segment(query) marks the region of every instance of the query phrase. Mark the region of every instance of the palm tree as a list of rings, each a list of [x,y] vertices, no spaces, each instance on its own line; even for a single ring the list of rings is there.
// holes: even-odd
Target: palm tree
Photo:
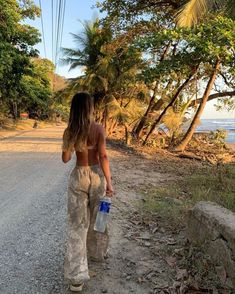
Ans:
[[[127,116],[125,107],[122,107],[122,101],[137,97],[138,93],[142,92],[142,85],[136,81],[136,77],[141,56],[140,52],[132,48],[123,41],[118,39],[113,39],[111,29],[101,26],[98,19],[92,22],[87,22],[83,23],[83,32],[79,34],[72,34],[76,45],[76,49],[64,48],[63,50],[64,58],[60,61],[65,64],[69,64],[71,70],[77,68],[83,68],[84,75],[70,80],[70,82],[64,93],[71,95],[75,92],[81,90],[88,90],[94,97],[95,101],[96,119],[104,124],[105,128],[109,128],[108,124],[110,120],[117,121],[123,125],[126,121]]]
[[[176,21],[180,27],[190,27],[193,25],[198,23],[208,11],[213,11],[211,12],[219,11],[223,12],[226,16],[233,18],[235,17],[235,0],[189,0],[179,11],[176,17]]]
[[[111,32],[106,29],[100,27],[99,20],[97,19],[92,22],[86,21],[83,23],[83,32],[78,34],[70,33],[73,37],[74,41],[79,48],[74,49],[68,48],[63,48],[62,51],[64,58],[60,60],[62,63],[70,65],[70,70],[74,69],[78,67],[85,69],[85,73],[95,67],[100,57],[102,57],[102,51],[101,49],[104,44],[110,41],[112,37]]]
[[[90,92],[94,95],[95,99],[95,103],[103,99],[106,93],[107,89],[107,82],[102,76],[97,69],[97,65],[99,64],[100,60],[105,58],[102,48],[109,42],[112,40],[112,36],[111,31],[107,28],[101,27],[100,24],[99,19],[95,19],[94,21],[87,21],[83,23],[83,31],[77,34],[71,33],[73,37],[76,47],[75,49],[69,48],[62,48],[62,52],[64,56],[60,63],[70,65],[70,70],[78,68],[82,68],[84,75],[70,80],[70,84],[65,91],[71,95],[75,92],[79,90],[86,90]]]

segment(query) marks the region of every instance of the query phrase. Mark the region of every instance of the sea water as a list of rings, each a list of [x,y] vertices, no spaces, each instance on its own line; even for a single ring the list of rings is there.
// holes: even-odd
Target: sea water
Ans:
[[[214,131],[218,129],[222,129],[227,131],[228,132],[227,139],[226,137],[225,141],[231,143],[235,143],[235,118],[231,118],[229,119],[201,119],[201,124],[197,127],[196,132],[201,132]]]

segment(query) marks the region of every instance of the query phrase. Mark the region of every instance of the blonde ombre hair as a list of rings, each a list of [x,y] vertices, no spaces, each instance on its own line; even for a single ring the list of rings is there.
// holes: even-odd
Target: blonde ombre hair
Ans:
[[[89,93],[85,92],[80,92],[75,94],[72,100],[71,105],[68,126],[66,130],[66,135],[68,142],[68,146],[74,146],[75,150],[82,151],[87,145],[88,137],[90,129],[91,124],[93,119],[93,100]]]

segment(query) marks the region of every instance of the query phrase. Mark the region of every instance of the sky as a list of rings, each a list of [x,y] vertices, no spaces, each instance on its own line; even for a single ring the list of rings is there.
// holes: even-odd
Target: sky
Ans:
[[[62,47],[71,48],[76,48],[72,37],[70,33],[78,33],[82,31],[82,26],[81,21],[87,20],[91,20],[97,16],[101,16],[97,8],[93,8],[98,0],[67,0],[66,5],[64,27],[62,42]],[[45,36],[46,56],[45,56],[43,43],[38,44],[36,47],[40,52],[40,56],[44,58],[46,57],[52,60],[52,11],[51,6],[52,0],[41,0],[42,6],[42,13],[44,25]],[[214,105],[216,101],[215,100],[207,103],[206,107],[203,113],[202,118],[212,119],[217,118],[235,118],[235,111],[230,112],[224,111],[216,111]],[[69,66],[63,66],[59,64],[56,73],[67,78],[76,77],[82,73],[80,69],[69,71]],[[31,20],[26,22],[38,28],[41,33],[41,21],[39,17],[33,21]],[[39,0],[34,0],[35,4],[39,6]],[[59,0],[54,0],[55,2]]]
[[[62,43],[62,47],[69,48],[76,48],[76,46],[73,42],[73,39],[70,33],[78,33],[82,31],[83,27],[81,22],[86,20],[90,21],[95,17],[99,16],[100,14],[97,8],[93,8],[97,1],[95,0],[67,0],[66,3],[65,17],[63,34]],[[52,0],[41,0],[42,8],[42,12],[44,27],[45,37],[46,53],[45,57],[44,46],[42,42],[35,46],[40,52],[40,56],[52,60],[52,4]],[[67,78],[76,77],[81,74],[81,70],[78,69],[70,71],[68,66],[63,66],[59,64],[56,73],[63,76]],[[27,23],[39,29],[42,34],[41,24],[41,20],[42,19],[38,18],[34,20],[28,20]],[[34,0],[35,4],[40,7],[39,0]],[[58,2],[58,0],[54,0],[54,3]]]

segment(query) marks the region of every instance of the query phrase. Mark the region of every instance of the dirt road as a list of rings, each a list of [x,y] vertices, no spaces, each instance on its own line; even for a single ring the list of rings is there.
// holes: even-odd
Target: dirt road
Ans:
[[[68,175],[74,164],[74,160],[65,166],[60,159],[60,149],[63,127],[56,127],[42,130],[35,130],[22,133],[18,136],[0,141],[0,277],[0,294],[12,293],[23,294],[70,293],[63,281],[63,265],[66,219],[66,188]],[[141,280],[144,275],[150,273],[153,269],[159,273],[159,283],[165,283],[161,275],[163,266],[161,259],[156,260],[148,249],[149,245],[147,241],[142,245],[128,237],[128,231],[134,231],[128,220],[129,213],[133,211],[136,200],[140,197],[133,187],[142,183],[147,185],[162,180],[161,175],[150,166],[148,170],[143,173],[143,160],[139,157],[131,157],[125,151],[109,147],[109,154],[114,181],[114,185],[117,193],[113,203],[112,212],[110,255],[106,262],[102,264],[91,262],[90,267],[92,277],[85,287],[84,293],[89,294],[98,293],[122,294],[133,293],[137,294],[158,293],[153,291],[150,282]]]

